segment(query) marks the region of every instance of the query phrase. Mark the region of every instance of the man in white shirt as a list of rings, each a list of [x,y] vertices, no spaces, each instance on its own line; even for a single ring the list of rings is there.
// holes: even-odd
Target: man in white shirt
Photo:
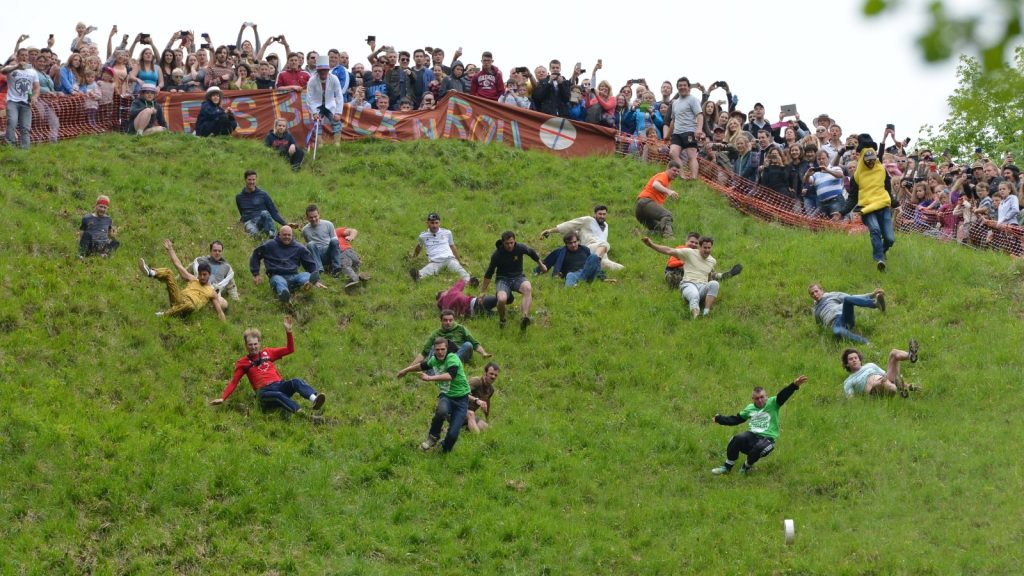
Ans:
[[[343,126],[341,121],[344,102],[344,96],[339,79],[336,75],[332,74],[328,55],[317,57],[316,74],[311,76],[307,84],[306,97],[307,106],[311,114],[318,115],[326,122],[330,124],[335,144],[340,144]]]
[[[681,248],[673,248],[653,243],[647,236],[642,239],[643,243],[658,252],[670,256],[674,256],[685,263],[682,281],[680,287],[683,299],[687,301],[693,318],[697,318],[701,315],[708,316],[720,290],[719,280],[723,278],[723,274],[716,272],[715,267],[718,261],[710,254],[714,241],[710,236],[703,236],[698,241],[698,249],[685,247]],[[700,307],[701,301],[705,304],[702,313]]]
[[[610,244],[608,240],[607,207],[603,205],[597,205],[594,209],[594,216],[582,216],[562,223],[552,228],[547,229],[542,232],[542,237],[546,238],[551,234],[556,233],[561,236],[573,232],[577,234],[581,245],[585,246],[594,254],[598,255],[601,259],[601,265],[603,269],[614,271],[624,269],[622,265],[610,260],[607,255],[610,250]]]
[[[421,233],[418,238],[418,243],[413,253],[413,258],[417,257],[422,249],[426,250],[428,261],[427,265],[420,269],[410,268],[410,275],[414,281],[436,274],[447,267],[459,275],[462,279],[470,281],[471,285],[475,285],[469,274],[460,263],[460,259],[451,231],[440,227],[440,218],[438,213],[432,211],[427,217],[428,230]]]
[[[0,73],[7,75],[8,89],[6,99],[7,121],[6,140],[13,146],[19,145],[18,130],[20,130],[20,146],[25,149],[29,148],[32,115],[31,100],[39,96],[40,90],[39,77],[29,61],[29,53],[27,49],[22,48],[17,51],[15,63],[3,68]]]

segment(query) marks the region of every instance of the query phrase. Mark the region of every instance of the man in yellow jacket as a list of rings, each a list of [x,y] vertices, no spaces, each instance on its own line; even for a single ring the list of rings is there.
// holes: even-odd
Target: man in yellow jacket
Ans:
[[[858,147],[858,164],[851,181],[848,199],[844,214],[857,207],[861,214],[861,220],[869,230],[872,244],[872,256],[880,272],[886,271],[886,254],[895,241],[892,214],[891,179],[879,160],[879,155],[891,131],[887,129],[882,144],[878,145],[878,152],[869,135],[861,135]]]

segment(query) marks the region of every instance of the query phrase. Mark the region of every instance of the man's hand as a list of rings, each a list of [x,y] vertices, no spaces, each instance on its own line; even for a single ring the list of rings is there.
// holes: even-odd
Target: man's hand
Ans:
[[[546,273],[548,270],[547,266],[542,262],[541,261],[538,265],[541,272],[542,273]]]
[[[717,418],[721,415],[717,414],[712,417],[712,421],[713,423],[717,423]]]
[[[254,284],[258,285],[261,283],[262,279],[263,278],[259,275],[254,275],[253,278]]]
[[[645,236],[646,237],[643,237],[641,241],[646,245],[650,247],[654,244],[650,238]]]
[[[291,315],[286,315],[283,321],[283,324],[285,328],[286,332],[291,333],[294,321]]]
[[[421,381],[427,382],[432,381],[432,377],[426,373],[422,371],[419,375]]]
[[[486,411],[488,408],[488,404],[487,402],[483,400],[478,398],[477,400],[476,398],[476,404],[481,408]]]
[[[808,379],[805,375],[801,375],[792,383],[798,388],[808,380]]]
[[[218,406],[224,403],[224,400],[221,398],[214,398],[209,401],[209,405],[214,406]]]
[[[163,245],[166,251],[173,251],[173,244],[171,240],[166,238],[163,242]]]
[[[488,352],[481,352],[480,355],[484,358],[489,358],[493,356],[493,354]]]

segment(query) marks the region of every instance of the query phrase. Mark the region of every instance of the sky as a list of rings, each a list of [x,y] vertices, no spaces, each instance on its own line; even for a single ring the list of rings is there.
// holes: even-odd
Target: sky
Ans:
[[[23,10],[17,17],[0,19],[0,43],[12,47],[22,32],[31,36],[23,45],[44,46],[50,32],[56,36],[55,52],[66,60],[78,20],[99,28],[89,36],[100,44],[102,56],[111,25],[118,24],[119,34],[147,32],[161,49],[176,29],[210,32],[216,44],[233,44],[243,20],[258,23],[262,37],[284,34],[293,50],[325,52],[330,47],[349,52],[352,63],[367,61],[367,34],[402,51],[425,46],[443,47],[449,59],[456,48],[463,47],[463,63],[478,62],[481,51],[492,51],[495,65],[505,72],[518,65],[533,68],[556,57],[569,69],[579,60],[589,76],[597,59],[604,60],[597,80],[608,79],[616,89],[631,78],[645,78],[653,89],[682,75],[707,86],[718,80],[727,81],[745,113],[757,102],[765,104],[766,116],[774,122],[782,105],[795,104],[804,122],[826,112],[848,132],[869,132],[879,138],[887,123],[895,124],[897,136],[916,139],[922,124],[940,125],[948,115],[946,100],[956,86],[956,59],[936,65],[926,64],[913,41],[924,25],[924,0],[904,0],[900,9],[869,20],[860,12],[864,0],[831,0],[758,2],[731,0],[698,3],[684,1],[650,4],[658,9],[635,10],[629,3],[611,4],[600,14],[589,4],[526,0],[509,3],[477,3],[437,0],[427,3],[390,0],[386,9],[369,8],[352,18],[335,3],[308,1],[298,5],[253,3],[251,10],[237,3],[203,4],[201,10],[187,12],[168,5],[51,0],[45,10]],[[980,7],[978,2],[947,0],[953,10]],[[369,14],[380,14],[387,25],[375,24]],[[719,90],[712,97],[725,98]]]

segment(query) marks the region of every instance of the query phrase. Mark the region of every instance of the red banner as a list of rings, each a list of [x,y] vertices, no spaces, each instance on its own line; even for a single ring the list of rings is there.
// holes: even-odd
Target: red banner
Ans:
[[[342,114],[342,139],[351,140],[373,137],[404,141],[415,140],[457,139],[487,143],[504,143],[519,149],[540,149],[568,156],[578,156],[613,153],[615,132],[611,129],[549,116],[545,114],[502,104],[467,94],[450,93],[439,101],[434,110],[406,112],[382,112],[372,109],[358,109],[346,104]],[[300,92],[288,91],[225,91],[223,105],[232,108],[238,125],[235,135],[241,137],[263,138],[273,127],[275,118],[286,118],[291,134],[302,143],[313,126],[313,116]],[[171,131],[192,132],[204,96],[200,93],[161,93],[158,97]]]

